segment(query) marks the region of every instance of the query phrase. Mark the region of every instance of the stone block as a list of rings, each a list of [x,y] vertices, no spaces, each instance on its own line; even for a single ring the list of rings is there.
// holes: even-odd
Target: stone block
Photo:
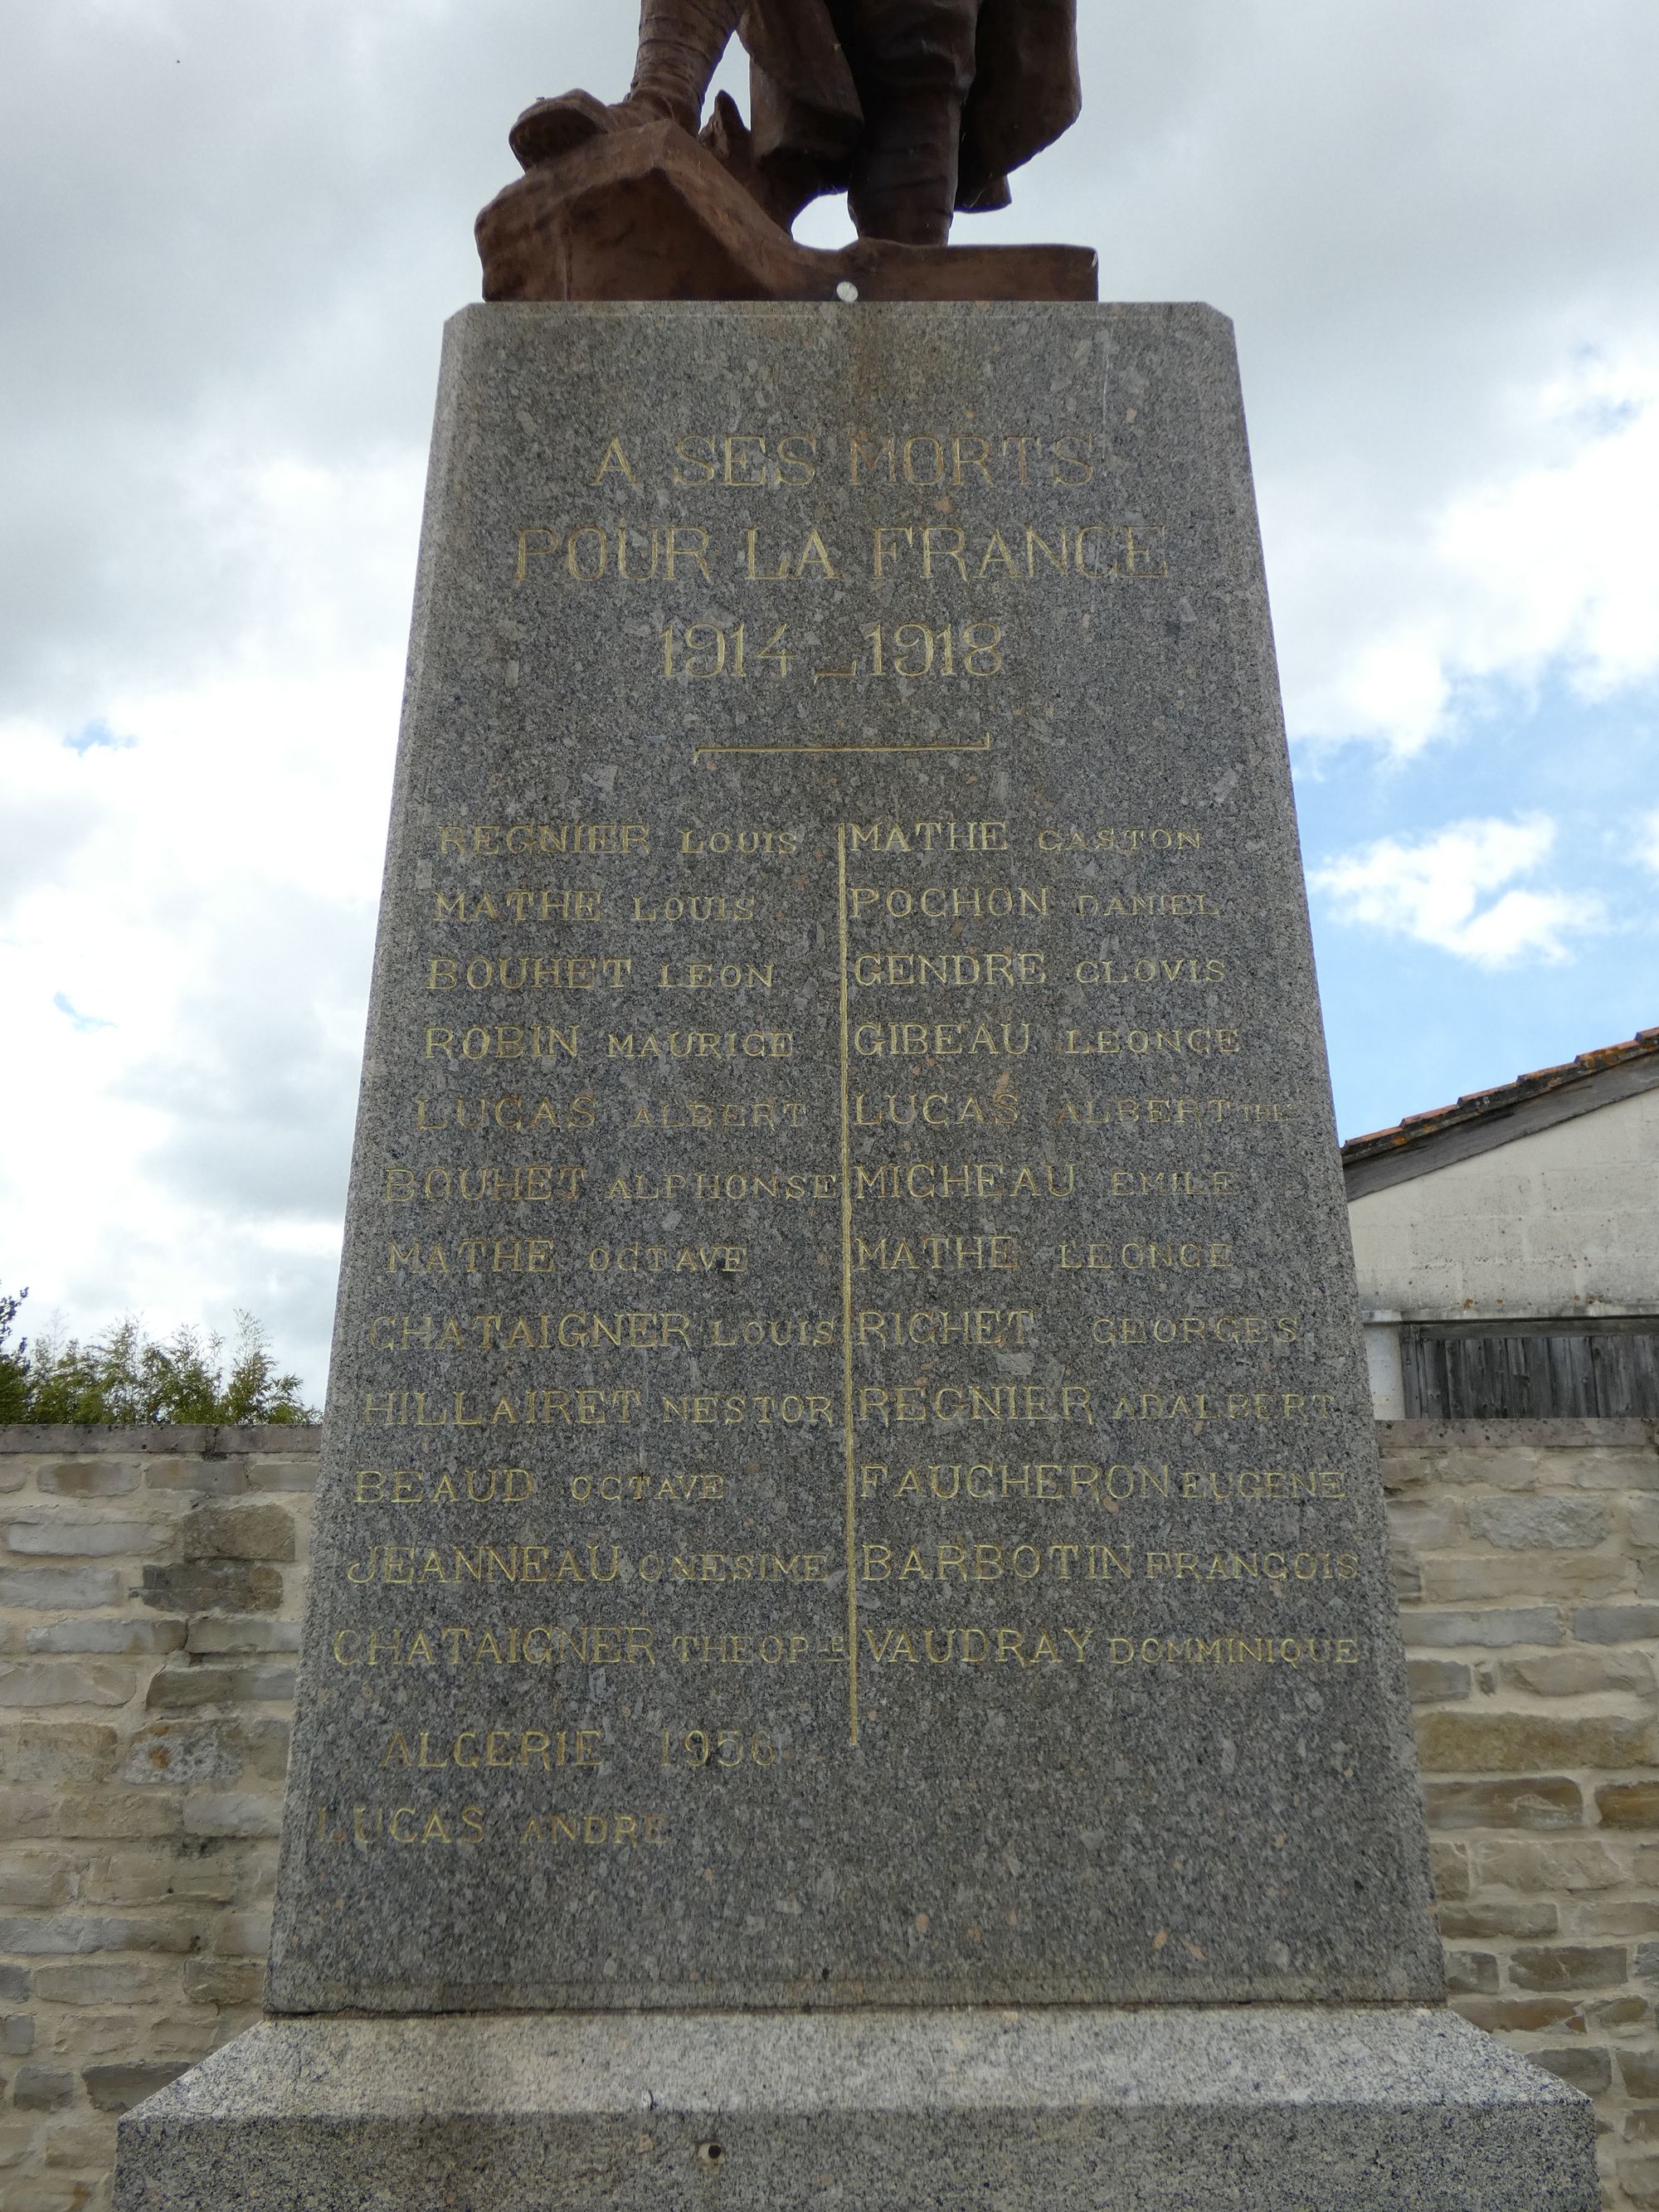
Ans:
[[[1601,1449],[1565,1451],[1553,1449],[1548,1455],[1548,1480],[1553,1486],[1570,1485],[1589,1491],[1642,1492],[1659,1490],[1659,1454],[1650,1446],[1630,1449]]]
[[[176,2010],[163,2012],[147,2023],[144,2057],[183,2068],[198,2062],[247,2023],[238,2022],[233,2027],[219,2021],[213,2008],[185,2000]],[[133,2056],[130,2047],[110,2055],[125,2062]]]
[[[76,1870],[56,1851],[20,1854],[14,1846],[0,1861],[0,1906],[21,1911],[50,1911],[71,1899],[76,1887]]]
[[[1527,1552],[1497,1558],[1441,1556],[1423,1563],[1423,1595],[1430,1603],[1449,1605],[1471,1601],[1511,1601],[1518,1598],[1538,1597],[1568,1601],[1609,1596],[1625,1587],[1628,1564],[1618,1555]]]
[[[1411,1610],[1402,1614],[1401,1626],[1407,1649],[1505,1648],[1527,1645],[1555,1645],[1562,1642],[1565,1632],[1557,1608],[1537,1607],[1522,1608],[1504,1607],[1473,1611]]]
[[[159,1905],[225,1905],[239,1899],[243,1878],[234,1851],[213,1846],[194,1847],[186,1854],[166,1844],[122,1849],[92,1858],[87,1869],[81,1893],[88,1905],[114,1905],[127,1908]]]
[[[1610,1998],[1586,2002],[1582,2008],[1587,2021],[1599,2028],[1613,2033],[1622,2033],[1647,2027],[1651,2021],[1652,2007],[1641,1997],[1620,1996]]]
[[[319,1472],[319,1462],[313,1447],[311,1455],[268,1455],[252,1458],[246,1462],[246,1481],[248,1491],[293,1494],[308,1494],[315,1491]]]
[[[291,1562],[295,1555],[293,1515],[281,1507],[270,1504],[240,1504],[229,1506],[200,1505],[187,1516],[179,1529],[179,1547],[183,1559],[194,1561],[215,1559],[252,1561]]]
[[[164,1491],[190,1491],[204,1497],[231,1498],[241,1496],[246,1490],[246,1463],[240,1458],[205,1459],[197,1454],[181,1451],[178,1455],[151,1460],[145,1465],[144,1480],[148,1488]]]
[[[185,1954],[196,1948],[197,1932],[190,1923],[158,1916],[138,1917],[63,1913],[43,1917],[13,1917],[0,1918],[0,1949],[23,1957],[59,1957],[132,1950]]]
[[[1614,1530],[1608,1506],[1594,1498],[1534,1496],[1524,1498],[1480,1498],[1470,1500],[1467,1510],[1469,1532],[1480,1540],[1506,1551],[1555,1550],[1590,1550],[1607,1540]]]
[[[35,1968],[33,1978],[37,1997],[45,2003],[91,2007],[135,2007],[162,2002],[176,1995],[181,1983],[177,1965],[150,1958],[94,1965],[81,1963]]]
[[[285,1589],[281,1573],[275,1566],[237,1559],[208,1559],[144,1567],[141,1602],[157,1610],[184,1614],[213,1612],[246,1614],[280,1611]]]
[[[272,1914],[268,1905],[264,1910],[240,1912],[226,1912],[215,1915],[204,1931],[204,1948],[216,1955],[258,1960],[262,1967],[270,1947]]]
[[[139,1656],[165,1655],[182,1648],[185,1637],[185,1623],[176,1620],[142,1620],[112,1618],[95,1618],[65,1620],[32,1626],[26,1631],[25,1649],[32,1654],[133,1655]]]
[[[117,1603],[122,1595],[122,1577],[117,1571],[106,1568],[0,1568],[0,1606],[47,1611],[88,1610]]]
[[[183,2063],[134,2063],[85,2068],[82,2076],[88,2099],[96,2111],[124,2114],[174,2081],[185,2070]]]
[[[222,1619],[206,1616],[191,1621],[187,1648],[192,1656],[257,1653],[297,1653],[300,1647],[300,1623],[258,1618],[250,1620]]]
[[[110,2165],[113,2115],[106,2119],[77,2105],[72,2126],[57,2125],[45,2135],[42,2149],[43,2164],[52,2173],[70,2179],[79,2172],[95,2187],[102,2184]],[[86,2182],[76,2185],[84,2189]]]
[[[1444,1900],[1466,1899],[1471,1893],[1471,1875],[1467,1851],[1463,1847],[1447,1844],[1436,1838],[1430,1838],[1430,1854],[1433,1890],[1437,1899]]]
[[[130,1494],[141,1487],[142,1474],[137,1463],[113,1459],[62,1460],[42,1466],[36,1475],[37,1487],[43,1494],[82,1498],[93,1498]]]
[[[568,2015],[374,2021],[266,2021],[122,2120],[118,2212],[526,2212],[599,2194],[609,2212],[716,2204],[738,2212],[799,2212],[830,2203],[886,2212],[929,2206],[1099,2205],[1106,2188],[1115,2212],[1595,2212],[1592,2108],[1563,2084],[1434,2008],[1360,2009],[1274,2006],[775,2014]]]
[[[1626,1881],[1625,1862],[1603,1843],[1586,1838],[1560,1838],[1547,1843],[1528,1840],[1481,1842],[1474,1847],[1475,1863],[1480,1884],[1533,1893],[1559,1891],[1577,1893],[1614,1887]]]
[[[145,2057],[190,2063],[226,2038],[213,2032],[216,2025],[203,2008],[188,2008],[174,2015],[146,2005],[140,2018],[126,2008],[102,2011],[88,2007],[60,2011],[52,2030],[54,2057],[83,2069],[88,2064],[129,2063],[137,2050]],[[173,2023],[179,2021],[193,2021],[199,2032],[196,2040],[184,2050],[176,2048],[177,2028]],[[178,2002],[178,1992],[173,1992],[170,2001]]]
[[[1407,1662],[1408,1686],[1413,1703],[1468,1698],[1472,1682],[1470,1668],[1464,1662],[1442,1660],[1410,1659]]]
[[[35,2022],[30,2014],[0,2015],[0,2057],[11,2057],[28,2055],[33,2048]]]
[[[12,2171],[33,2156],[38,2133],[38,2122],[21,2122],[0,2118],[0,2171]]]
[[[1488,1902],[1442,1906],[1437,1917],[1443,1938],[1448,1941],[1546,1936],[1559,1932],[1559,1911],[1554,1902],[1540,1899]]]
[[[25,1661],[0,1663],[0,1705],[37,1709],[70,1705],[118,1706],[126,1704],[135,1692],[137,1680],[131,1668],[110,1665]]]
[[[281,1834],[282,1808],[280,1796],[263,1796],[247,1792],[214,1792],[192,1790],[185,1799],[184,1832],[191,1837],[269,1838]]]
[[[1437,1462],[1435,1454],[1407,1449],[1393,1443],[1380,1433],[1380,1475],[1391,1516],[1396,1502],[1405,1500],[1425,1491],[1437,1481]]]
[[[210,1706],[233,1707],[254,1702],[290,1704],[295,1692],[295,1670],[292,1665],[264,1664],[223,1666],[187,1661],[162,1667],[152,1677],[147,1694],[147,1705],[153,1711],[191,1711]]]
[[[1632,1962],[1632,1972],[1638,1978],[1645,1980],[1659,1980],[1659,1943],[1643,1943],[1637,1948]]]
[[[1650,1720],[1598,1714],[1571,1718],[1516,1713],[1437,1711],[1417,1715],[1416,1728],[1422,1766],[1430,1772],[1529,1774],[1561,1766],[1625,1768],[1652,1764],[1659,1752],[1659,1730]]]
[[[1452,1999],[1453,2008],[1468,2024],[1495,2034],[1534,2033],[1556,2028],[1583,2033],[1583,2020],[1578,2003],[1571,1997],[1536,1996],[1517,1997],[1470,1996]]]
[[[1625,2142],[1659,2142],[1659,2106],[1648,2106],[1630,2112],[1626,2115],[1622,2134]]]
[[[1535,1486],[1544,1461],[1535,1447],[1506,1448],[1487,1431],[1474,1449],[1411,1450],[1393,1443],[1384,1444],[1385,1462],[1392,1480],[1395,1470],[1412,1467],[1416,1482],[1432,1490],[1458,1486],[1524,1492]]]
[[[150,1549],[166,1533],[153,1523],[124,1520],[73,1520],[60,1516],[10,1522],[3,1526],[4,1546],[15,1556],[58,1559],[117,1557]]]
[[[1659,1935],[1659,1899],[1590,1899],[1571,1905],[1570,1928],[1572,1934],[1611,1936],[1644,1936]]]
[[[1652,1693],[1654,1680],[1652,1662],[1643,1653],[1607,1648],[1548,1652],[1503,1662],[1498,1673],[1504,1687],[1540,1696],[1579,1696],[1629,1692],[1645,1697]]]
[[[1659,2046],[1638,2049],[1620,2049],[1618,2053],[1618,2062],[1623,2085],[1627,2095],[1633,2100],[1659,2100]]]
[[[1659,2207],[1659,2155],[1644,2154],[1638,2156],[1620,2158],[1617,2164],[1618,2184],[1632,2206],[1639,2208],[1639,2212],[1652,2212],[1652,2208]]]
[[[1389,1502],[1388,1518],[1390,1537],[1418,1552],[1454,1547],[1463,1532],[1462,1512],[1456,1501],[1440,1497]]]
[[[0,2002],[9,2003],[27,2003],[31,1996],[32,1978],[30,1970],[16,1965],[0,1963]]]
[[[75,2074],[40,2065],[21,2068],[12,2081],[11,2101],[18,2110],[41,2112],[60,2111],[74,2101],[78,2086]]]
[[[1446,1976],[1448,1990],[1452,1995],[1496,1993],[1499,1985],[1498,1965],[1495,1956],[1486,1954],[1458,1950],[1446,1954]]]
[[[1594,2096],[1605,2093],[1612,2085],[1612,2054],[1606,2047],[1585,2044],[1544,2048],[1528,2045],[1526,2055],[1532,2063],[1543,2067],[1584,2094]]]
[[[18,1785],[96,1783],[102,1780],[113,1770],[120,1740],[115,1727],[102,1723],[61,1721],[48,1724],[0,1724],[0,1782]]]
[[[109,1839],[173,1836],[180,1833],[182,1817],[179,1803],[143,1793],[108,1789],[82,1790],[0,1788],[0,1833],[21,1838]]]
[[[1555,1992],[1603,1989],[1624,1983],[1630,1972],[1630,1957],[1626,1948],[1612,1946],[1553,1945],[1518,1948],[1510,1954],[1509,1969],[1510,1980],[1517,1989]]]
[[[1572,1633],[1580,1643],[1601,1644],[1659,1640],[1659,1604],[1583,1606],[1575,1611],[1572,1620]]]
[[[1659,1830],[1659,1778],[1629,1784],[1614,1784],[1600,1786],[1595,1792],[1595,1801],[1601,1826],[1609,1829]]]
[[[249,1963],[221,1958],[190,1959],[184,1969],[184,1994],[193,2002],[229,2008],[258,2005],[264,1984],[264,1962]]]
[[[44,2175],[15,2183],[8,2191],[5,2212],[105,2212],[93,2183]],[[53,2163],[53,2148],[57,2137],[48,2138],[47,2161]]]
[[[127,1748],[119,1779],[137,1786],[161,1781],[177,1787],[240,1780],[246,1775],[280,1783],[286,1770],[288,1723],[273,1717],[241,1719],[150,1723],[135,1735]]]
[[[1429,1826],[1439,1831],[1492,1827],[1551,1831],[1575,1829],[1583,1825],[1584,1806],[1578,1784],[1565,1778],[1494,1782],[1445,1782],[1425,1778],[1423,1792]]]
[[[222,1849],[236,1850],[239,1875],[239,1901],[249,1905],[269,1903],[272,1896],[279,1856],[270,1838],[223,1838]]]

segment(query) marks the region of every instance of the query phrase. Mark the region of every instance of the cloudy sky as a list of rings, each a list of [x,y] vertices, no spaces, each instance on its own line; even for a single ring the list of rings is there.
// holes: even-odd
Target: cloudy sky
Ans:
[[[0,109],[4,492],[0,509],[0,967],[6,1049],[0,1173],[0,1282],[82,1331],[135,1310],[157,1328],[251,1305],[320,1395],[441,323],[477,292],[471,216],[514,173],[503,132],[528,98],[574,82],[619,91],[632,56],[629,0],[56,0],[13,11]],[[1086,114],[1072,137],[1017,179],[1016,207],[963,233],[1094,243],[1107,297],[1206,299],[1233,315],[1241,348],[1342,1130],[1351,1134],[1659,1022],[1659,11],[1650,0],[1083,0]],[[802,234],[832,243],[845,216],[823,209]]]

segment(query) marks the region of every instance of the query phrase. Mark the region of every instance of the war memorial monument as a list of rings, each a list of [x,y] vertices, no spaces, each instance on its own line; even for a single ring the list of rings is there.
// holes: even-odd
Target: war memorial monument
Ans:
[[[266,2018],[122,2124],[120,2212],[673,2212],[684,2206],[889,2212],[1589,2212],[1597,2201],[1589,2104],[1445,2008],[1231,328],[1208,307],[1101,305],[1085,251],[949,246],[952,210],[988,204],[1078,110],[1069,0],[647,0],[633,92],[538,101],[512,134],[526,173],[478,218],[485,295],[447,331],[362,1092]],[[793,216],[845,189],[860,238],[833,254],[794,244]],[[705,94],[737,29],[754,63],[750,118]]]

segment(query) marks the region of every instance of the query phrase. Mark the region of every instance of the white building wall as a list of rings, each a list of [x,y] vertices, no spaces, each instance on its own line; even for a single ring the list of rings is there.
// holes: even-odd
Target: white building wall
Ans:
[[[1379,1320],[1469,1320],[1659,1312],[1659,1087],[1353,1200],[1348,1210],[1363,1309]]]

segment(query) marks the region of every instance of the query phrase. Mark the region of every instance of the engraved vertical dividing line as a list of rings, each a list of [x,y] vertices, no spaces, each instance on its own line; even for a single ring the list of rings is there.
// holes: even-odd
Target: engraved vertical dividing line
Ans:
[[[854,1414],[851,1153],[849,1106],[849,957],[845,826],[837,824],[837,907],[839,968],[840,1102],[840,1170],[842,1214],[842,1291],[846,1573],[850,1741],[859,1743],[858,1626],[856,1565],[856,1474]]]

